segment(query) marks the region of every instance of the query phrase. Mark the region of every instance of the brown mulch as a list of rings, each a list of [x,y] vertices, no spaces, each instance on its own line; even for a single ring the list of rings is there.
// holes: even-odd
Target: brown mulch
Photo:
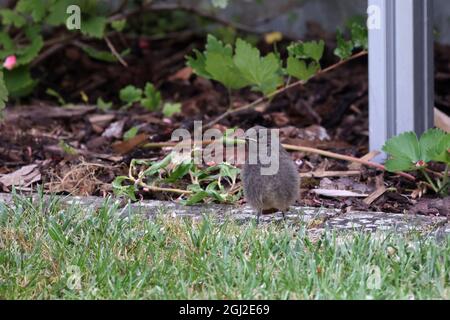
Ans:
[[[225,90],[218,84],[192,75],[185,68],[185,55],[190,53],[194,47],[202,47],[204,38],[193,34],[169,41],[141,39],[112,39],[120,51],[127,45],[134,49],[127,59],[128,69],[119,64],[109,64],[92,60],[78,47],[71,45],[34,69],[33,73],[45,76],[24,107],[7,108],[5,121],[0,124],[0,176],[10,174],[23,167],[32,164],[38,165],[45,190],[65,194],[102,196],[111,193],[111,181],[118,175],[126,174],[130,160],[134,158],[159,159],[164,155],[164,150],[135,148],[125,154],[120,154],[116,151],[128,147],[121,144],[123,133],[134,126],[139,126],[139,133],[147,135],[150,142],[169,141],[173,130],[180,127],[192,129],[194,120],[208,121],[226,111],[228,102]],[[361,157],[368,153],[368,91],[367,58],[361,58],[313,80],[305,86],[293,89],[275,98],[266,108],[249,111],[228,118],[215,126],[221,130],[236,126],[246,129],[256,124],[272,128],[280,128],[283,142],[291,144],[316,147],[335,152]],[[372,169],[356,167],[360,174],[348,176],[323,178],[305,177],[302,181],[301,205],[331,207],[349,210],[371,210],[395,212],[406,212],[412,208],[423,214],[443,214],[436,206],[422,205],[436,199],[431,195],[418,202],[410,196],[416,186],[393,175],[384,175]],[[146,82],[153,82],[162,93],[165,100],[182,102],[182,113],[167,120],[160,112],[146,112],[138,106],[125,110],[101,111],[82,102],[81,92],[94,104],[99,96],[118,105],[118,91],[129,83],[143,88]],[[450,48],[438,45],[436,49],[436,106],[450,115]],[[349,163],[301,153],[292,153],[303,175],[310,172],[349,171]],[[375,193],[381,184],[391,188],[368,204],[363,198],[327,198],[308,192],[314,187],[356,191],[368,194]],[[235,108],[257,99],[258,95],[247,89],[233,95]],[[58,107],[44,91],[52,87],[67,101],[75,103],[77,107]],[[144,193],[145,198],[172,199],[172,195]],[[331,50],[326,50],[325,65],[335,63]],[[10,191],[11,187],[0,184],[0,191]],[[61,141],[73,151],[68,153]],[[23,190],[29,190],[32,186],[23,186]]]

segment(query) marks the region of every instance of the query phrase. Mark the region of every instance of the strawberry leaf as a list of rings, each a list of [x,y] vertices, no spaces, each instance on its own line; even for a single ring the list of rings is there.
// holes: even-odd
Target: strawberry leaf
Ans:
[[[287,68],[286,70],[288,74],[300,80],[307,81],[312,77],[320,70],[320,66],[315,62],[314,61],[309,64],[305,61],[303,60],[299,60],[293,57],[289,57],[287,61]]]
[[[320,42],[314,41],[298,43],[293,44],[288,47],[288,51],[290,56],[300,59],[311,59],[318,63],[319,63],[323,56],[325,47],[325,42],[322,40],[318,41]]]
[[[251,84],[266,95],[272,93],[282,82],[280,61],[275,54],[271,53],[265,57],[261,57],[259,50],[243,40],[238,39],[236,43],[236,50],[234,58],[234,62],[243,77]]]
[[[406,132],[387,141],[383,147],[383,151],[390,155],[390,159],[386,162],[386,166],[388,170],[392,172],[403,171],[410,171],[416,169],[415,165],[420,159],[421,154],[419,142],[415,133],[411,132]]]

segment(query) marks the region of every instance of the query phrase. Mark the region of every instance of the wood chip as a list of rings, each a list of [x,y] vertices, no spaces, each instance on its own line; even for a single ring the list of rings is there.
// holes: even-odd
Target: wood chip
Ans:
[[[305,178],[317,178],[336,177],[357,176],[358,176],[362,173],[359,171],[324,171],[320,170],[318,171],[304,173],[300,173],[300,177]]]
[[[368,197],[368,194],[362,194],[347,190],[343,190],[323,189],[312,189],[311,192],[321,196],[334,198],[347,197],[353,197],[364,198]]]
[[[137,147],[145,142],[147,142],[149,138],[147,134],[140,134],[126,141],[120,142],[119,142],[113,145],[113,148],[115,152],[122,155],[126,154],[130,152]]]
[[[373,202],[374,202],[380,197],[387,191],[387,188],[384,186],[382,186],[378,188],[371,194],[366,198],[362,201],[365,203],[370,206]]]

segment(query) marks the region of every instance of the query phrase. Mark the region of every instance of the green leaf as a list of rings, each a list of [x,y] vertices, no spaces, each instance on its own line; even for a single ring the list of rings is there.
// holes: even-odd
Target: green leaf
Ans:
[[[315,41],[296,43],[292,44],[288,47],[288,51],[290,55],[296,58],[301,59],[312,59],[319,64],[323,56],[325,48],[325,44],[324,40],[320,40],[319,42]]]
[[[105,102],[100,96],[97,100],[97,107],[101,110],[105,111],[111,109],[112,105],[112,102]]]
[[[77,150],[64,141],[65,140],[60,140],[59,143],[59,147],[61,147],[61,148],[65,154],[73,156],[78,154]]]
[[[439,129],[430,129],[434,133],[428,134],[426,133],[423,135],[429,137],[427,138],[430,142],[423,141],[423,143],[421,138],[421,144],[423,144],[423,148],[425,149],[426,155],[431,161],[442,162],[450,165],[450,134],[443,131]],[[431,136],[433,136],[434,140],[431,140]]]
[[[2,60],[8,56],[14,54],[15,52],[14,42],[8,34],[4,32],[0,32],[0,59],[2,59]]]
[[[351,57],[354,49],[352,41],[347,41],[345,40],[341,31],[337,31],[337,47],[334,51],[334,54],[340,58],[341,60],[345,60]]]
[[[37,83],[36,81],[32,79],[28,68],[26,67],[19,67],[9,71],[5,71],[4,78],[7,89],[11,97],[15,98],[25,96],[31,93],[33,89]]]
[[[55,90],[51,88],[47,88],[46,93],[47,94],[51,96],[56,98],[58,101],[58,103],[62,106],[66,105],[66,102],[60,94]]]
[[[6,105],[6,103],[8,100],[8,92],[3,78],[3,74],[0,70],[0,120],[2,117],[2,112]]]
[[[360,23],[356,22],[354,22],[351,26],[351,32],[353,44],[355,48],[361,48],[365,50],[368,50],[368,30],[366,26]]]
[[[140,129],[136,126],[134,126],[129,129],[129,130],[124,133],[123,138],[126,141],[131,139],[135,137],[137,134],[139,130]]]
[[[30,42],[28,46],[16,50],[17,58],[17,66],[23,65],[27,65],[35,59],[38,55],[44,45],[44,41],[42,36],[40,33],[40,28],[36,26],[26,28],[25,33]]]
[[[142,90],[131,85],[129,85],[121,90],[120,91],[119,96],[122,102],[123,102],[127,103],[126,107],[130,106],[134,103],[140,101],[142,96]]]
[[[45,20],[49,25],[56,26],[61,25],[66,23],[66,19],[68,18],[67,11],[67,9],[71,4],[80,5],[80,1],[68,0],[56,0],[58,1],[53,1],[53,3],[52,4],[47,6],[49,12]],[[82,7],[80,12],[85,12]]]
[[[187,175],[194,165],[191,159],[188,159],[177,166],[165,180],[166,182],[171,183],[175,182],[181,179],[186,175]]]
[[[111,26],[114,30],[118,32],[122,32],[125,29],[127,21],[126,19],[122,19],[120,20],[116,20],[111,22]]]
[[[161,103],[161,93],[158,91],[156,89],[151,83],[147,83],[144,90],[144,94],[145,98],[144,97],[141,101],[142,106],[151,111],[157,110]]]
[[[208,192],[204,191],[199,191],[201,192],[195,193],[186,200],[180,202],[184,205],[193,205],[198,203],[209,196]]]
[[[3,25],[8,26],[12,25],[18,28],[19,28],[23,27],[26,23],[26,19],[21,15],[12,10],[8,9],[4,9],[0,10],[0,15]]]
[[[196,75],[209,79],[213,78],[212,77],[206,70],[206,58],[203,53],[202,53],[196,49],[194,49],[194,51],[195,57],[188,56],[186,57],[187,61],[187,66],[191,67],[193,70]]]
[[[206,60],[205,70],[210,74],[212,79],[222,83],[226,88],[238,90],[246,86],[250,83],[241,76],[233,61],[232,57],[222,55],[218,53],[209,53]]]
[[[162,111],[165,117],[170,117],[177,113],[180,113],[181,111],[181,103],[165,103]]]
[[[82,50],[92,58],[98,60],[106,62],[115,62],[118,60],[117,59],[112,53],[108,51],[98,50],[92,47],[88,46],[84,46],[83,45]]]
[[[320,70],[320,66],[314,61],[309,64],[307,64],[307,62],[303,60],[299,60],[293,57],[288,57],[287,64],[287,68],[286,70],[288,74],[298,79],[302,80],[306,82],[307,81],[312,77]]]
[[[173,157],[173,155],[171,152],[170,154],[160,161],[152,164],[149,168],[144,171],[143,175],[149,177],[147,176],[152,176],[159,172],[159,170],[166,168],[172,161]]]
[[[48,0],[42,0],[38,1],[34,0],[19,0],[19,1],[16,6],[16,10],[21,13],[23,13],[30,14],[34,21],[34,22],[38,22],[42,21],[46,14],[48,4]]]
[[[91,37],[98,38],[103,38],[106,26],[108,21],[106,17],[102,16],[92,16],[90,17],[82,20],[81,27],[81,31],[82,33]]]
[[[234,58],[234,62],[244,79],[266,95],[274,92],[283,80],[281,74],[281,67],[280,62],[276,55],[272,53],[265,57],[261,57],[259,50],[243,40],[238,39],[236,43],[236,50]]]
[[[442,152],[447,150],[439,150],[434,147],[439,145],[442,140],[446,137],[446,133],[439,129],[430,129],[424,133],[421,137],[419,141],[420,148],[421,152],[420,159],[426,162],[433,161],[433,155],[437,152],[441,151]]]
[[[406,132],[387,141],[382,150],[391,156],[391,160],[387,162],[389,171],[398,170],[398,168],[402,168],[401,172],[402,171],[408,171],[416,169],[415,165],[421,158],[421,154],[419,142],[415,133],[413,132]]]
[[[220,82],[226,87],[230,89],[240,89],[250,84],[242,77],[233,60],[233,51],[231,45],[225,45],[220,41],[216,39],[213,35],[208,35],[207,40],[206,49],[204,53],[198,52],[200,51],[194,49],[195,57],[187,57],[187,65],[190,66],[197,75]]]
[[[134,201],[137,201],[135,193],[137,191],[135,186],[133,185],[123,185],[123,183],[127,181],[131,181],[128,177],[124,176],[117,176],[112,183],[113,193],[117,196],[125,195],[126,196]]]

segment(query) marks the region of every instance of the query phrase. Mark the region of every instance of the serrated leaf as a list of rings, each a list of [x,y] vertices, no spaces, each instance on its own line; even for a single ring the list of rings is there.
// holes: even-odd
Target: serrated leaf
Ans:
[[[430,154],[438,151],[435,147],[440,144],[441,141],[446,137],[446,133],[439,129],[431,129],[423,133],[419,141],[420,148],[421,152],[420,160],[427,162],[433,160],[433,156],[434,155]],[[429,152],[431,148],[435,152]],[[440,151],[445,151],[444,149]]]
[[[210,74],[211,79],[215,80],[221,83],[226,87],[230,89],[235,89],[237,90],[249,85],[249,82],[241,75],[239,71],[236,67],[233,61],[232,57],[223,55],[219,53],[214,52],[207,55],[205,69],[208,74]]]
[[[345,60],[351,57],[354,49],[352,41],[347,41],[345,40],[341,31],[337,31],[337,47],[334,51],[334,54],[340,58],[341,60]]]
[[[21,15],[10,9],[1,9],[0,12],[1,21],[3,25],[7,26],[11,25],[16,27],[19,28],[23,27],[26,23],[26,19]]]
[[[102,38],[104,35],[106,26],[108,21],[106,17],[102,16],[92,16],[90,17],[82,20],[81,27],[81,32],[86,35],[96,38]]]
[[[162,111],[165,117],[170,117],[177,113],[180,113],[181,111],[181,103],[165,103]]]
[[[355,48],[363,48],[364,50],[368,50],[368,30],[366,26],[362,24],[355,22],[354,22],[351,27],[351,32],[353,44]]]
[[[44,0],[37,1],[35,0],[19,0],[19,1],[16,6],[16,10],[17,10],[22,13],[25,13],[30,14],[34,21],[35,22],[40,22],[45,17],[46,13],[46,9],[48,5],[48,1]]]
[[[421,154],[419,142],[415,133],[413,132],[407,132],[397,136],[389,139],[383,147],[383,151],[390,155],[391,158],[389,164],[390,168],[395,168],[400,167],[404,168],[403,170],[407,171],[415,169],[415,164],[420,160]],[[407,163],[409,163],[409,167],[405,168]],[[397,160],[398,166],[396,163]]]
[[[304,42],[292,44],[288,47],[288,51],[290,55],[299,59],[311,59],[319,64],[323,56],[325,48],[325,43],[323,39],[318,42],[316,41]]]
[[[131,106],[134,103],[140,101],[140,100],[142,96],[142,90],[131,85],[129,85],[121,90],[120,89],[119,96],[121,100],[121,101],[127,103],[126,107],[127,106]]]
[[[275,91],[282,82],[280,61],[275,54],[271,53],[265,57],[261,57],[258,49],[241,39],[238,39],[236,43],[236,52],[233,60],[240,73],[245,80],[262,92],[267,95]]]
[[[424,141],[424,148],[426,148],[426,152],[427,156],[431,161],[442,162],[450,165],[450,134],[438,129],[430,129],[434,131],[439,131],[439,133],[435,133],[435,140],[430,144],[429,144],[427,148]]]
[[[144,94],[145,98],[141,100],[141,104],[147,109],[151,111],[157,110],[161,103],[161,93],[158,91],[156,89],[151,83],[147,83],[145,88],[144,90]]]
[[[193,72],[199,76],[209,79],[213,78],[212,77],[206,70],[206,58],[203,53],[195,49],[194,50],[195,57],[188,56],[186,57],[187,61],[187,66],[191,67],[193,70]]]
[[[308,64],[307,63],[307,62],[303,60],[299,60],[293,57],[288,57],[287,65],[287,69],[286,70],[288,74],[300,80],[307,81],[312,77],[320,70],[320,66],[315,62],[314,61]]]

